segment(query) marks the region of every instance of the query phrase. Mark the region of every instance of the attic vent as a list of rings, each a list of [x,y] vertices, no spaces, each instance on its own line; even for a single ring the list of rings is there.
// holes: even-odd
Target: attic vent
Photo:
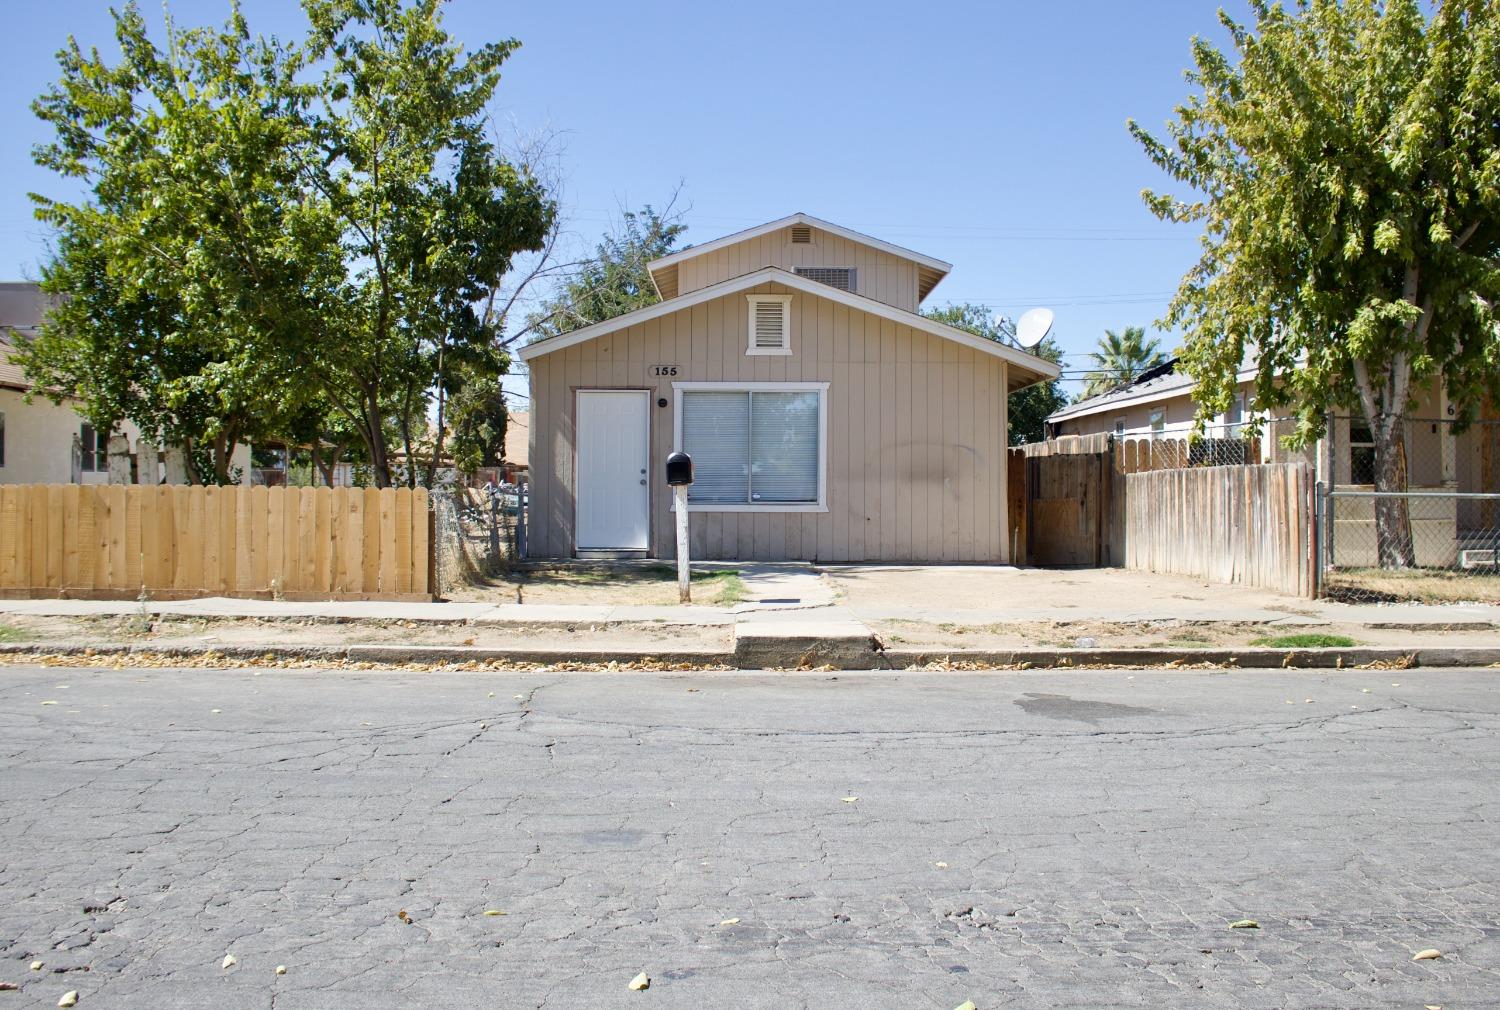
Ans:
[[[812,230],[810,226],[806,225],[793,225],[791,229],[791,242],[794,244],[811,244],[812,240]]]
[[[747,354],[790,354],[789,313],[790,295],[748,295],[749,309],[749,328]]]
[[[853,292],[856,287],[856,268],[804,267],[795,267],[795,273],[814,281],[846,291]]]

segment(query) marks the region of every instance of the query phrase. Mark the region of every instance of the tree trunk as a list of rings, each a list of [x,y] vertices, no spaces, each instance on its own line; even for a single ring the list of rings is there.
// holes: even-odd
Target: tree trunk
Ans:
[[[363,434],[369,450],[372,474],[377,488],[384,489],[392,486],[390,467],[379,404],[378,391],[366,390],[364,416],[362,422]]]
[[[1415,567],[1414,545],[1410,520],[1409,503],[1405,497],[1377,497],[1375,501],[1375,523],[1379,566],[1383,569],[1405,569]],[[1392,412],[1376,419],[1371,425],[1374,444],[1374,487],[1377,492],[1394,495],[1408,491],[1406,458],[1404,440],[1405,425],[1404,412]]]

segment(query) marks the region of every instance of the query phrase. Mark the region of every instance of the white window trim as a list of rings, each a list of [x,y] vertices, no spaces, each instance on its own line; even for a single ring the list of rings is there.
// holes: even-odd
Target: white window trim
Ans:
[[[817,501],[812,503],[711,504],[689,503],[689,513],[825,513],[829,511],[827,502],[828,382],[674,382],[674,451],[682,451],[683,439],[682,422],[683,416],[682,401],[684,392],[716,391],[724,392],[817,392],[819,396],[818,467]],[[675,512],[675,495],[670,509]]]
[[[747,355],[791,355],[790,309],[791,295],[763,294],[748,294],[746,297],[748,306]],[[755,346],[755,334],[756,306],[760,302],[780,303],[782,307],[782,320],[784,343],[780,348],[764,348]]]

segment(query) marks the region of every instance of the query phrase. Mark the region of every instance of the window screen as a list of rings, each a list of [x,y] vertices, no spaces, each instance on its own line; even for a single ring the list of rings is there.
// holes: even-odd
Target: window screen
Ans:
[[[689,491],[689,501],[696,504],[741,505],[815,504],[818,500],[820,466],[820,394],[808,391],[688,391],[683,393],[682,441],[684,450],[694,458],[695,480]]]

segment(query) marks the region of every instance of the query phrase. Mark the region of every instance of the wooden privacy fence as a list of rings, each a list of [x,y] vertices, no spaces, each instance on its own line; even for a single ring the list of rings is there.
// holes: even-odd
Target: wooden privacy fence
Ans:
[[[1131,473],[1126,478],[1125,567],[1163,573],[1190,575],[1221,582],[1271,589],[1308,598],[1314,593],[1312,538],[1312,476],[1305,463],[1193,468]]]
[[[408,600],[432,599],[430,512],[424,489],[299,488],[106,485],[0,485],[0,597],[133,598],[143,593],[158,599],[222,596],[301,599],[342,598]]]

